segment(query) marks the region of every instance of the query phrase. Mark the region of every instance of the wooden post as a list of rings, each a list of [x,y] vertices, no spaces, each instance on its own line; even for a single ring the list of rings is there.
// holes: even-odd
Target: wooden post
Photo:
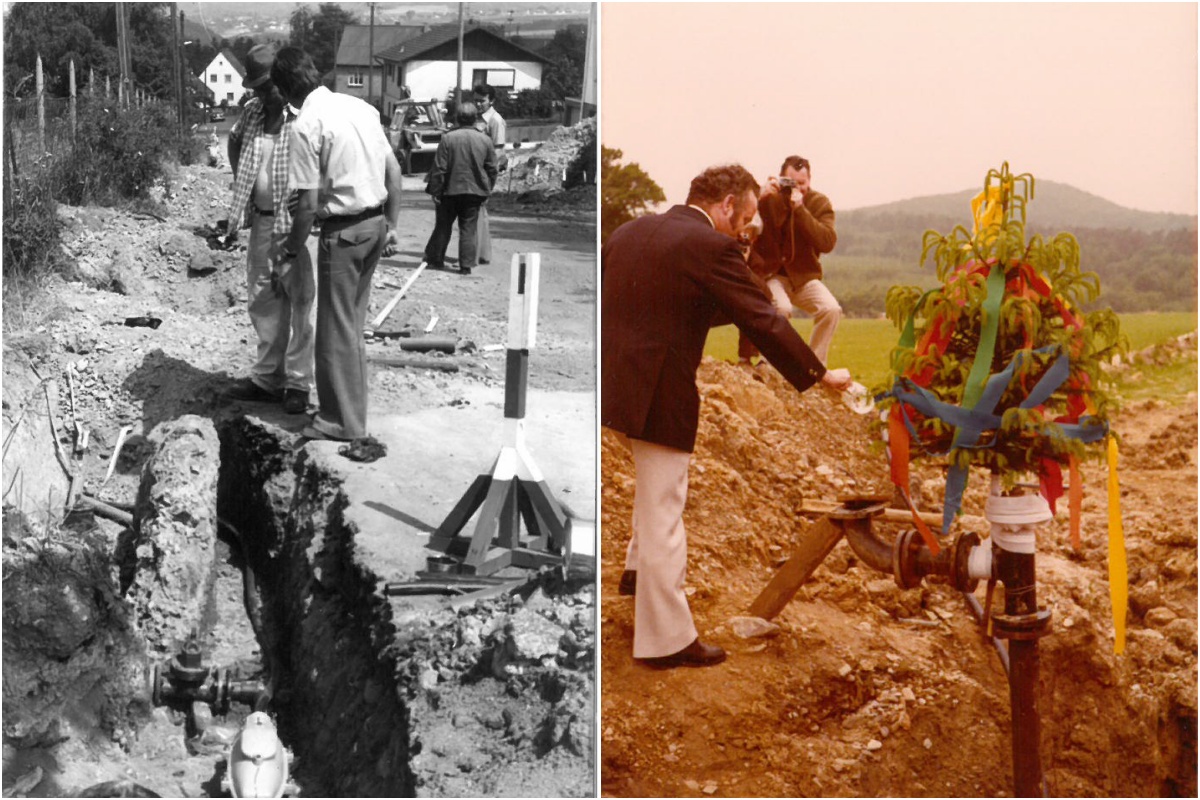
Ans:
[[[44,81],[42,60],[40,54],[36,56],[36,89],[38,124],[38,132],[39,154],[45,152],[45,116],[44,93]]]
[[[463,58],[464,52],[464,3],[459,1],[458,8],[458,22],[459,28],[457,42],[457,78],[454,95],[455,101],[455,116],[462,103]]]
[[[182,63],[183,59],[181,49],[183,41],[180,34],[180,27],[177,21],[179,11],[177,2],[171,2],[170,9],[172,28],[172,53],[173,75],[172,85],[175,91],[179,136],[183,135],[184,127],[185,107],[183,94]]]
[[[778,615],[796,593],[801,585],[822,562],[841,538],[843,530],[839,525],[827,518],[821,518],[804,533],[795,551],[751,605],[749,614],[768,620]]]
[[[111,91],[111,76],[106,74],[105,77],[105,100],[111,99],[112,94]]]
[[[94,68],[89,66],[88,91],[89,97],[94,97],[95,93],[95,83]]]
[[[74,144],[76,135],[77,113],[77,96],[76,85],[75,64],[72,59],[69,63],[69,109],[70,125],[72,144]]]

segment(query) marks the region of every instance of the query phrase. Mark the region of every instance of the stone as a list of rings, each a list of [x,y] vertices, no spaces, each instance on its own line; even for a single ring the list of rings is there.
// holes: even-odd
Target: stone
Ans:
[[[876,739],[870,739],[866,745],[866,749],[869,751],[876,751],[882,749],[883,746],[882,742]]]
[[[213,273],[217,270],[217,266],[211,252],[204,250],[194,252],[189,258],[188,265],[189,273],[197,275],[205,275]]]
[[[726,624],[734,634],[740,638],[745,639],[759,637],[772,637],[778,635],[781,629],[777,624],[761,618],[752,616],[737,616],[729,619]]]
[[[907,686],[902,688],[901,693],[902,698],[907,702],[915,702],[916,698],[915,694],[911,688]]]
[[[925,738],[922,742],[924,749],[928,750],[932,749],[933,745],[931,739]]]
[[[1161,606],[1147,610],[1145,614],[1145,621],[1148,626],[1155,628],[1163,628],[1176,619],[1177,615],[1171,609]]]

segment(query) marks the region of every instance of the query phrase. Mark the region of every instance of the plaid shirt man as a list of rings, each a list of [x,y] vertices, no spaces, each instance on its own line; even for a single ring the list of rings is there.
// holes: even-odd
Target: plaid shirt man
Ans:
[[[247,102],[241,117],[230,131],[230,137],[243,143],[236,176],[228,228],[231,233],[249,225],[253,210],[251,206],[253,189],[258,176],[262,152],[262,141],[265,113],[261,99],[256,97]],[[292,218],[287,207],[288,193],[287,189],[290,148],[290,131],[294,116],[285,104],[282,127],[276,141],[271,162],[272,194],[274,216],[273,233],[286,235],[291,230]],[[244,146],[247,140],[251,143],[249,147]]]

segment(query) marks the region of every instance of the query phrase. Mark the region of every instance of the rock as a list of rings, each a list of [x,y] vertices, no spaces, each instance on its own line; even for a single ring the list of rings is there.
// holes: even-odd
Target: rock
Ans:
[[[843,663],[838,669],[838,673],[839,677],[845,677],[849,675],[853,670],[851,666]]]
[[[781,629],[778,625],[762,618],[750,616],[739,616],[728,619],[727,624],[732,632],[740,638],[769,637],[778,635]]]
[[[932,749],[933,745],[931,739],[925,738],[922,742],[924,749],[928,750]]]
[[[196,731],[202,733],[210,727],[213,720],[211,708],[208,703],[200,701],[196,701],[192,703],[191,712],[193,722]]]
[[[155,427],[149,438],[158,448],[144,466],[134,516],[140,536],[136,544],[136,563],[122,567],[135,569],[127,596],[134,611],[134,618],[154,651],[171,653],[195,629],[202,628],[202,616],[216,558],[216,491],[221,446],[212,421],[195,415],[187,415]]]
[[[1197,633],[1195,620],[1176,618],[1165,625],[1164,632],[1169,639],[1182,650],[1195,653],[1197,646]]]
[[[436,687],[439,681],[439,674],[437,670],[432,668],[427,668],[421,671],[418,681],[420,686],[424,689],[428,690]]]
[[[876,739],[870,739],[866,745],[866,749],[869,751],[876,751],[882,749],[883,746],[882,742]]]
[[[206,275],[215,272],[217,268],[215,261],[210,251],[204,250],[194,252],[190,257],[188,264],[188,269],[190,274],[201,275]]]
[[[715,794],[719,787],[717,783],[710,781],[709,780],[702,788],[703,793],[706,794],[711,795]]]
[[[1161,606],[1148,610],[1145,614],[1145,621],[1148,626],[1156,628],[1163,628],[1176,619],[1177,615],[1171,609]]]
[[[915,694],[911,688],[907,686],[902,688],[901,693],[902,698],[907,702],[915,702],[916,698]]]

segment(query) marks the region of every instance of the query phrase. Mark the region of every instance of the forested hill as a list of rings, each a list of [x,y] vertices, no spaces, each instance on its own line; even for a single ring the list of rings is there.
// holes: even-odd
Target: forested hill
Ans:
[[[1065,184],[1038,180],[1027,210],[1027,234],[1053,235],[1065,231],[1074,234],[1080,242],[1083,270],[1096,272],[1101,279],[1102,295],[1099,303],[1121,311],[1195,311],[1197,299],[1197,216],[1133,210]],[[970,201],[979,191],[978,187],[956,193],[916,198],[857,209],[837,210],[838,243],[834,253],[824,258],[827,282],[850,315],[873,316],[883,312],[883,297],[891,284],[931,286],[935,280],[932,266],[919,267],[922,238],[926,229],[948,234],[957,225],[970,226]]]

